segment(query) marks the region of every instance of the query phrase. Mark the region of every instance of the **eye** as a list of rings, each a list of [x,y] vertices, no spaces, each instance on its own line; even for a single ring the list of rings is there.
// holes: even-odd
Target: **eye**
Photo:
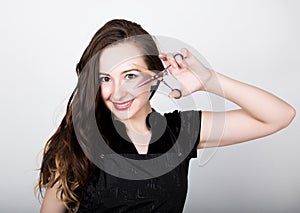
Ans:
[[[110,80],[110,78],[106,76],[104,77],[99,77],[99,82],[101,83],[105,82],[109,82]]]
[[[138,76],[136,74],[130,73],[125,75],[125,79],[134,79]]]

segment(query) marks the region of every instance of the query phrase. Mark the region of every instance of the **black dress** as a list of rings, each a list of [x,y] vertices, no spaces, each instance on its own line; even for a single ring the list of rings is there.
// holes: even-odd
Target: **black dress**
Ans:
[[[199,139],[201,115],[201,111],[185,111],[181,112],[176,110],[172,112],[162,115],[154,111],[147,116],[147,123],[152,131],[152,135],[148,150],[148,154],[144,155],[138,154],[133,144],[119,137],[116,143],[112,143],[108,146],[118,154],[128,154],[131,158],[140,157],[144,159],[148,159],[154,158],[168,151],[176,142],[179,137],[181,131],[186,130],[184,146],[188,147],[189,152],[182,162],[177,165],[170,171],[160,176],[148,179],[140,180],[130,180],[114,176],[97,167],[92,177],[82,189],[77,193],[80,197],[80,206],[78,212],[82,213],[123,212],[147,212],[167,212],[178,213],[183,211],[187,193],[188,181],[188,173],[190,158],[197,158],[197,147]],[[161,122],[167,122],[163,134],[159,133],[163,130],[157,124]],[[195,125],[192,121],[196,119],[198,122],[197,130],[195,132]],[[113,142],[117,134],[111,134],[110,138]],[[155,133],[162,136],[155,139]],[[180,153],[180,146],[176,152]],[[188,140],[188,138],[193,138],[193,140]]]

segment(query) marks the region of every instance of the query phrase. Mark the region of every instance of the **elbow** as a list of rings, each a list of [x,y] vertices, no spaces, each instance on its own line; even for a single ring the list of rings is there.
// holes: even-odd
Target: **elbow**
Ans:
[[[289,112],[286,113],[287,115],[288,120],[287,121],[284,127],[287,127],[292,121],[296,115],[296,109],[291,106],[290,105],[288,110],[287,111]]]
[[[281,130],[289,126],[289,125],[292,121],[294,118],[296,114],[296,109],[289,105],[286,107],[278,113],[277,112],[277,116],[274,116],[271,122],[269,122],[265,123],[265,124],[269,130],[268,133],[268,134],[272,134]]]
[[[278,130],[285,128],[290,124],[296,115],[296,109],[289,105],[284,111],[282,114],[282,122],[280,122],[279,128]]]

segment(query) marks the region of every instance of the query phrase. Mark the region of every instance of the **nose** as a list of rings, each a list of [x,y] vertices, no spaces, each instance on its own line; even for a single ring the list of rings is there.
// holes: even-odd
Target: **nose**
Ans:
[[[112,86],[111,90],[112,99],[116,101],[120,101],[124,100],[125,96],[127,95],[127,91],[126,87],[123,83],[119,81],[115,81],[113,85]]]

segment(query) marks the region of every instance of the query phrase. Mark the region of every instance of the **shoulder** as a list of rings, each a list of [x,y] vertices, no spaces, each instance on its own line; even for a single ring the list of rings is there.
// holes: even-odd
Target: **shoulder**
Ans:
[[[182,111],[178,110],[175,110],[171,112],[164,113],[163,116],[167,119],[168,123],[186,123],[184,122],[200,124],[202,113],[202,111],[200,110],[186,110]]]
[[[200,110],[187,110],[183,111],[175,110],[174,111],[166,113],[164,113],[164,115],[170,128],[174,135],[176,135],[178,147],[180,147],[181,152],[186,154],[189,157],[186,159],[195,158],[197,157],[197,148],[200,136],[201,122],[202,111]]]

